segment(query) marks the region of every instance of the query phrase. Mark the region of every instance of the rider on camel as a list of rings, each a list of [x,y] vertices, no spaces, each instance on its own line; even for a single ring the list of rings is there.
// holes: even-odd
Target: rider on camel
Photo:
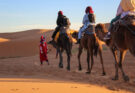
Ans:
[[[62,26],[69,28],[70,24],[70,23],[67,17],[63,15],[63,12],[61,11],[58,12],[58,17],[56,23],[57,23],[57,27],[56,27],[54,32],[52,36],[53,42],[55,38],[55,37],[57,33],[60,29]],[[67,21],[68,21],[68,22],[67,23]]]
[[[82,37],[82,32],[86,30],[87,29],[89,25],[95,25],[95,19],[94,12],[91,6],[88,6],[85,11],[85,14],[83,18],[83,23],[82,21],[83,25],[80,29],[78,35],[78,40],[76,44],[79,44],[80,43],[81,35]]]
[[[127,15],[135,15],[135,0],[121,0],[121,1],[117,10],[117,13],[115,18],[113,19],[112,20],[110,24],[109,30],[107,35],[105,36],[104,40],[109,40],[111,36],[111,31],[110,31],[113,24],[115,24],[115,22],[119,20],[121,18],[123,18]]]

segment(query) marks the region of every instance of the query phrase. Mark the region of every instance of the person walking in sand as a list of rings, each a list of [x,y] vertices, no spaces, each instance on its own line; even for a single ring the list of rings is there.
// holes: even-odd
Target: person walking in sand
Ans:
[[[46,61],[48,64],[49,66],[49,63],[47,55],[47,43],[45,41],[45,37],[42,35],[40,39],[40,47],[39,45],[40,53],[40,61],[41,65],[43,65],[43,61]]]

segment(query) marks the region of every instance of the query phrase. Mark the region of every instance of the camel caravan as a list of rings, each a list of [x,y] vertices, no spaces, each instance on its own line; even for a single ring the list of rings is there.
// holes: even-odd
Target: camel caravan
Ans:
[[[123,69],[123,63],[125,55],[128,49],[133,56],[135,56],[135,0],[121,0],[120,4],[117,11],[116,17],[111,21],[109,29],[108,29],[104,26],[106,25],[101,23],[97,24],[95,22],[95,15],[93,9],[92,11],[92,7],[88,6],[85,11],[85,14],[83,18],[83,25],[80,29],[79,31],[74,31],[69,29],[70,25],[70,23],[69,19],[65,16],[64,16],[62,11],[59,11],[58,14],[57,22],[57,26],[52,36],[52,40],[47,43],[53,45],[56,49],[57,51],[56,56],[59,56],[59,68],[63,68],[63,59],[62,54],[65,49],[67,56],[67,70],[70,70],[70,61],[72,54],[72,49],[73,43],[78,44],[78,70],[82,70],[80,58],[82,53],[83,49],[86,49],[87,51],[87,72],[85,73],[89,74],[91,73],[94,63],[94,56],[96,56],[99,54],[101,64],[102,68],[102,75],[106,75],[104,64],[104,62],[102,54],[102,49],[103,51],[102,45],[105,44],[109,47],[115,60],[114,59],[115,71],[115,76],[111,79],[114,80],[118,80],[119,78],[118,71],[120,67],[124,81],[129,81],[129,78],[125,73]],[[121,56],[118,56],[118,52],[119,54]]]

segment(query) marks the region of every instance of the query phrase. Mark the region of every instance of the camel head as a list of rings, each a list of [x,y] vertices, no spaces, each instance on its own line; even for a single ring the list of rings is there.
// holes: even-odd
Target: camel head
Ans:
[[[108,32],[104,24],[97,24],[95,28],[95,32],[97,37],[101,40],[103,40],[103,39],[107,33]]]

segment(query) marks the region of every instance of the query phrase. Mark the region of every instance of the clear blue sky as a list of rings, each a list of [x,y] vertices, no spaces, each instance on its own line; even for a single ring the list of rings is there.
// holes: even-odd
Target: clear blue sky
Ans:
[[[26,30],[31,29],[41,28],[42,29],[54,29],[56,25],[57,13],[60,10],[62,10],[65,15],[70,19],[71,23],[71,28],[73,29],[77,29],[77,31],[82,24],[82,19],[85,12],[85,8],[88,6],[92,6],[96,16],[96,22],[99,23],[99,22],[102,23],[110,22],[113,17],[115,17],[116,11],[119,4],[120,0],[0,0],[0,33],[5,32],[13,32]]]

